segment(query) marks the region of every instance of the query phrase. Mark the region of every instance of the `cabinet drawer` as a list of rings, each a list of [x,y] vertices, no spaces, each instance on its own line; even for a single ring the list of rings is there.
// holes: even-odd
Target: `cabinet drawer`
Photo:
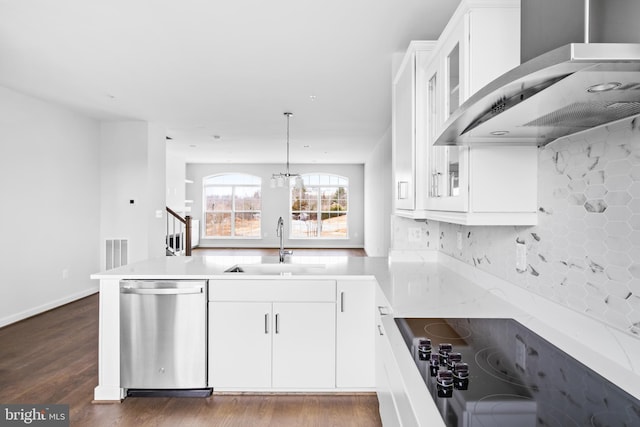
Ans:
[[[336,302],[336,282],[332,280],[261,280],[210,280],[209,300],[214,301],[273,301],[284,302],[307,301]]]

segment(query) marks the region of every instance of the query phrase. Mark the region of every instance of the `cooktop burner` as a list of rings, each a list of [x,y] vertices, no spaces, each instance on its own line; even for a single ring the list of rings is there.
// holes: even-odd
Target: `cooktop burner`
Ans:
[[[396,321],[417,366],[447,426],[502,427],[550,426],[554,427],[583,426],[640,426],[640,402],[618,387],[512,319],[468,319],[404,318]]]

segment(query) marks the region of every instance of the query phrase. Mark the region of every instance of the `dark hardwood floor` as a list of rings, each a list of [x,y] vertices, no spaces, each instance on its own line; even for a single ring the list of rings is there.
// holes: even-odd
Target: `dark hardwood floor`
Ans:
[[[381,426],[375,394],[333,395],[329,394],[311,395],[214,395],[208,398],[127,398],[120,404],[92,404],[93,390],[97,384],[98,316],[98,295],[96,294],[0,329],[0,403],[68,404],[70,408],[70,425],[79,427],[92,426],[223,426],[227,427],[296,426]]]

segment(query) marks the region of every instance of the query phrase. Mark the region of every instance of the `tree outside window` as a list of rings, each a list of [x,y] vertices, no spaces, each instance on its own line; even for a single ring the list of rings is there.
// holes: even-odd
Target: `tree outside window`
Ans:
[[[224,238],[261,238],[261,177],[243,174],[222,174],[206,177],[203,182],[204,198],[205,237]]]
[[[348,178],[329,174],[302,174],[303,186],[296,188],[292,182],[291,189],[291,238],[308,239],[322,238],[339,239],[348,239]]]

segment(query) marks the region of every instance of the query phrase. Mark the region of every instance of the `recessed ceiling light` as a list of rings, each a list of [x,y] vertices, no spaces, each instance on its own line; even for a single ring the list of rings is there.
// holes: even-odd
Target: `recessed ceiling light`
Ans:
[[[503,130],[501,131],[494,131],[490,133],[491,135],[496,136],[503,136],[509,134],[509,131],[505,131]]]
[[[304,145],[303,148],[310,148],[310,145]]]
[[[310,95],[309,97],[311,101],[315,101],[317,98],[317,96],[315,95]]]
[[[220,140],[221,138],[221,136],[219,135],[214,135],[211,137],[215,140]]]
[[[615,89],[621,86],[621,83],[617,82],[610,82],[606,83],[603,83],[594,85],[587,88],[587,91],[591,93],[596,93],[608,91]]]

